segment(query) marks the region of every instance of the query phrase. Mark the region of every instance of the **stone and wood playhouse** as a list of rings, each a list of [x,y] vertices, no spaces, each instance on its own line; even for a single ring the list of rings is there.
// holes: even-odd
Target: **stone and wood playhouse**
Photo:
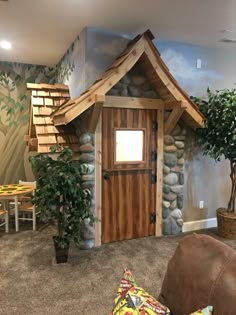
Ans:
[[[86,171],[83,177],[84,181],[84,187],[90,188],[93,194],[93,204],[95,216],[100,220],[92,227],[88,223],[82,234],[85,248],[96,246],[113,241],[129,239],[153,235],[159,236],[163,234],[177,234],[181,231],[183,223],[182,219],[184,176],[184,154],[186,135],[186,126],[194,129],[202,127],[203,116],[195,105],[177,83],[162,60],[158,51],[152,42],[153,38],[151,31],[147,31],[130,42],[126,49],[102,75],[96,82],[85,91],[77,99],[70,99],[68,87],[61,84],[50,85],[46,84],[27,84],[28,88],[31,92],[31,103],[29,129],[26,139],[30,150],[42,153],[49,153],[50,145],[60,145],[72,147],[74,154],[74,158],[83,163]]]

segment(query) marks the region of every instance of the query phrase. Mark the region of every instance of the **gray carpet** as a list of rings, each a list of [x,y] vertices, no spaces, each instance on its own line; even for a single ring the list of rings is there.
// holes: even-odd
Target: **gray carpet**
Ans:
[[[143,287],[155,297],[158,295],[168,261],[175,249],[178,241],[183,236],[158,238],[151,237],[111,243],[91,250],[85,251],[80,250],[73,244],[70,250],[69,264],[55,265],[52,258],[54,254],[52,242],[53,228],[48,227],[40,231],[34,232],[27,230],[16,233],[5,234],[1,229],[0,236],[0,314],[8,315],[49,314],[107,315],[112,308],[113,300],[121,278],[124,268],[130,268],[138,284]],[[215,237],[217,232],[213,229],[208,231],[198,231],[202,233],[207,233]],[[225,241],[231,246],[236,249],[236,241]]]

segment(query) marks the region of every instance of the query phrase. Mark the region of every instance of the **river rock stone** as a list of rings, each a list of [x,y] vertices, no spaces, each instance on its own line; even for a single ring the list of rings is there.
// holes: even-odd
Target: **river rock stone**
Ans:
[[[95,167],[93,164],[83,163],[83,165],[82,163],[80,167],[81,169],[81,174],[84,175],[90,174],[94,173]]]
[[[162,218],[165,219],[169,216],[170,210],[167,208],[163,208],[162,213]]]
[[[152,88],[151,84],[147,81],[146,81],[141,85],[141,89],[144,91],[148,91],[153,89]]]
[[[181,228],[177,223],[174,218],[171,217],[167,217],[169,218],[163,220],[162,225],[162,231],[164,235],[176,235],[180,233],[181,232]]]
[[[176,152],[177,150],[176,146],[172,145],[168,145],[164,147],[164,151],[167,152]]]
[[[166,201],[162,201],[163,208],[169,208],[170,206],[170,202]]]
[[[79,248],[83,250],[90,249],[94,247],[95,246],[95,242],[94,239],[90,239],[88,240],[82,240],[81,239]]]
[[[163,173],[166,174],[170,173],[170,168],[168,166],[164,165],[163,168]]]
[[[128,96],[128,90],[126,87],[124,88],[120,91],[120,96]]]
[[[141,96],[141,92],[139,88],[138,87],[129,85],[128,88],[129,95],[130,95],[134,97],[139,97]]]
[[[84,144],[79,147],[79,151],[82,153],[89,153],[94,152],[94,146],[89,143],[85,144]]]
[[[135,86],[139,86],[145,83],[147,80],[144,76],[140,75],[132,75],[131,80],[132,84],[137,85]]]
[[[183,149],[184,147],[184,142],[182,141],[175,141],[175,144],[178,149]]]
[[[128,75],[125,75],[120,81],[120,83],[127,85],[129,84],[131,80],[130,79]]]
[[[94,181],[95,179],[94,175],[82,175],[82,180],[85,181]]]
[[[81,135],[79,139],[79,141],[81,145],[87,144],[92,142],[92,135],[88,133],[85,133]]]
[[[171,174],[166,174],[168,175],[164,176],[164,183],[171,186],[176,185],[178,182],[178,178],[177,174],[173,173],[169,173]]]
[[[113,88],[118,89],[120,91],[124,88],[128,87],[126,86],[128,85],[121,82],[117,83]]]
[[[171,222],[171,218],[169,217],[165,219],[163,219],[162,224],[162,229],[163,235],[171,235],[172,233]]]
[[[171,190],[170,186],[166,185],[163,185],[163,192],[165,193],[169,193]]]
[[[93,154],[85,153],[84,153],[79,156],[79,160],[81,163],[85,163],[94,162],[95,157],[94,156]]]
[[[175,143],[175,141],[173,137],[169,135],[165,135],[164,138],[164,144],[167,145],[171,145]]]
[[[176,220],[172,218],[171,223],[172,236],[173,235],[177,235],[181,233],[182,232],[182,228],[178,225]]]
[[[90,222],[86,222],[86,221],[81,224],[81,238],[84,240],[94,239],[95,235],[93,234],[95,234],[94,227],[90,225]]]
[[[158,96],[157,92],[151,90],[149,91],[143,91],[142,93],[143,97],[149,98],[153,98],[154,99],[159,97],[159,94]]]
[[[183,194],[183,186],[181,185],[175,185],[177,186],[172,186],[170,187],[171,191],[177,194],[177,195],[182,194]]]
[[[181,171],[179,174],[179,183],[180,185],[184,185],[184,175]]]
[[[178,173],[183,171],[183,167],[179,165],[174,166],[172,169],[171,167],[171,172]]]
[[[177,157],[178,159],[183,157],[184,153],[184,150],[177,150]]]
[[[169,167],[173,167],[175,166],[177,162],[177,158],[175,154],[173,153],[166,153],[165,151],[164,156],[164,163]]]
[[[95,182],[93,181],[85,181],[82,183],[82,187],[85,188],[86,188],[90,189],[92,196],[94,192],[93,191],[94,185],[95,187]]]
[[[177,219],[176,221],[179,226],[182,227],[183,225],[183,219]]]
[[[184,135],[181,135],[173,137],[176,139],[174,140],[181,141],[185,141],[185,136]]]
[[[182,218],[182,214],[181,210],[177,208],[177,209],[174,210],[170,212],[170,214],[173,218],[178,219]]]
[[[170,205],[170,209],[172,210],[176,209],[177,205],[177,201],[175,200],[173,201],[172,201]]]
[[[177,198],[177,207],[180,209],[184,208],[183,207],[183,195],[178,195]]]
[[[178,196],[174,193],[169,193],[167,194],[163,194],[163,198],[166,200],[171,201],[175,200],[177,197]]]
[[[181,158],[177,160],[177,164],[180,165],[184,165],[184,158]]]

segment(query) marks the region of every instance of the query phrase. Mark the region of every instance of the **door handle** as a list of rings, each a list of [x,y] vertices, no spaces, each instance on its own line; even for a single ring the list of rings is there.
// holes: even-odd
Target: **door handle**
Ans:
[[[103,174],[103,178],[106,180],[109,180],[110,178],[110,176],[108,172],[104,172]]]

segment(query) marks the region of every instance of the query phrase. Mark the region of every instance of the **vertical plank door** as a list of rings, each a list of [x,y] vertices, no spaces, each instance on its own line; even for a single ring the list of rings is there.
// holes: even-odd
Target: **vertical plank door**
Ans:
[[[103,177],[102,182],[102,243],[148,236],[155,234],[155,208],[156,198],[155,194],[156,188],[156,138],[157,134],[156,127],[156,111],[143,109],[107,108],[103,108],[102,119],[102,173]]]

